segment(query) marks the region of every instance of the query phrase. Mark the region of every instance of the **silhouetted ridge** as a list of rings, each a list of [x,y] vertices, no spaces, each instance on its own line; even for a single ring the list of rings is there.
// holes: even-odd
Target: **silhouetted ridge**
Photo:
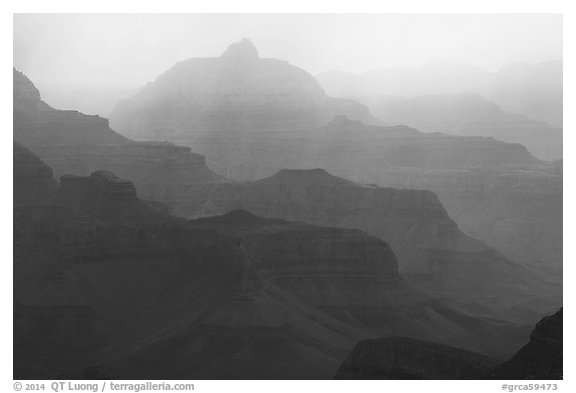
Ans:
[[[520,349],[514,357],[497,368],[491,376],[494,379],[563,379],[563,310],[562,308],[554,314],[546,317],[539,321],[530,336],[530,342]]]
[[[561,308],[556,314],[544,318],[538,322],[530,337],[530,342],[520,349],[512,359],[500,364],[497,360],[481,354],[455,347],[401,337],[390,337],[364,340],[358,343],[340,367],[334,379],[492,379],[543,380],[563,378],[563,312]]]
[[[342,127],[347,126],[345,127],[358,126],[363,126],[363,123],[357,120],[353,120],[344,115],[337,115],[339,116],[335,116],[333,120],[326,125],[329,127]]]
[[[379,137],[397,138],[416,137],[420,137],[425,136],[425,134],[416,129],[404,125],[384,126],[379,126],[366,124],[361,121],[351,119],[344,115],[336,116],[336,117],[322,128],[329,132],[343,132],[349,134],[354,134],[355,138],[357,138],[359,133],[366,136],[372,135]]]
[[[255,60],[259,59],[259,55],[257,49],[251,41],[251,40],[244,38],[239,42],[231,44],[227,49],[222,55],[221,57],[225,59],[237,60],[241,61],[250,60]]]
[[[314,169],[283,169],[281,170],[271,177],[260,180],[260,182],[277,182],[295,185],[316,185],[337,184],[346,183],[353,184],[349,181],[331,174],[324,169],[320,168],[316,168]]]
[[[20,71],[13,68],[13,87],[14,85],[13,95],[14,99],[26,99],[32,101],[38,101],[41,99],[40,94],[38,90],[34,85],[29,78]]]
[[[251,224],[263,222],[267,221],[266,219],[255,215],[245,210],[235,210],[221,216],[218,220],[232,224]]]
[[[402,337],[389,337],[385,338],[364,340],[358,343],[337,372],[335,379],[410,379],[414,380],[427,379],[433,380],[444,379],[477,379],[499,363],[496,359],[470,351],[445,345]]]
[[[43,102],[41,100],[40,92],[29,78],[21,72],[13,68],[13,107],[15,112],[22,113],[33,112],[39,110],[52,110],[52,108]]]

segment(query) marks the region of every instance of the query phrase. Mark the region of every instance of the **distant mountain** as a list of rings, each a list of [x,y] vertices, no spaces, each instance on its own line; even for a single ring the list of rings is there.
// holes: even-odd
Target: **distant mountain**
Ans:
[[[209,166],[225,176],[243,180],[270,175],[283,168],[296,168],[312,154],[312,149],[321,150],[320,155],[339,155],[337,149],[344,149],[343,154],[353,153],[351,149],[368,149],[370,153],[359,155],[348,161],[339,157],[341,163],[348,165],[357,160],[379,159],[378,165],[412,167],[455,168],[517,166],[531,166],[540,164],[522,146],[502,143],[488,138],[459,138],[436,134],[425,134],[409,128],[382,128],[365,106],[354,101],[330,98],[310,74],[281,60],[260,58],[256,49],[249,40],[245,40],[231,45],[220,58],[195,58],[180,62],[143,88],[137,95],[119,103],[110,118],[112,127],[125,135],[139,139],[166,140],[191,147],[193,151],[207,156]],[[349,119],[348,125],[336,127],[334,119]],[[437,72],[446,72],[441,66]]]
[[[422,67],[404,68],[385,68],[372,70],[361,74],[354,74],[337,71],[326,72],[316,75],[318,81],[328,94],[337,97],[358,97],[378,95],[387,95],[413,97],[414,96],[436,94],[452,94],[469,91],[476,92],[488,83],[491,75],[480,68],[461,64],[454,64],[442,62],[432,62]]]
[[[563,63],[559,61],[551,61],[533,65],[522,63],[512,64],[503,68],[494,74],[489,89],[485,94],[487,98],[496,103],[506,110],[524,115],[530,118],[547,122],[556,127],[563,128]]]
[[[541,159],[550,160],[562,157],[562,129],[553,127],[543,121],[535,121],[525,116],[508,112],[477,94],[471,93],[461,93],[448,95],[430,95],[407,98],[388,96],[374,96],[358,98],[360,102],[366,104],[374,115],[390,124],[404,124],[418,129],[425,132],[441,132],[454,135],[487,136],[503,141],[524,144],[531,153]]]
[[[337,71],[323,73],[315,76],[328,94],[337,97],[396,96],[411,97],[427,95],[445,95],[474,92],[495,103],[507,111],[524,115],[532,119],[546,122],[556,127],[562,127],[562,96],[563,92],[562,61],[552,61],[534,65],[524,64],[512,64],[494,72],[488,72],[476,67],[466,65],[435,62],[417,68],[397,68],[379,69],[356,75]]]
[[[327,96],[316,80],[308,73],[282,60],[261,58],[251,41],[245,40],[233,44],[218,58],[193,58],[180,62],[143,88],[138,94],[119,103],[109,117],[112,127],[127,136],[140,140],[165,140],[188,143],[198,137],[233,136],[260,130],[268,132],[308,129],[325,123],[337,115],[346,115],[352,118],[370,122],[377,122],[370,115],[366,107],[351,100],[337,99]]]

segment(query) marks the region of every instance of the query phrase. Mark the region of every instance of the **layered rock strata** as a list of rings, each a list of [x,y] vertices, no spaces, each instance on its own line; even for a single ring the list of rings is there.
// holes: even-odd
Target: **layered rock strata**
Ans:
[[[64,176],[56,193],[40,204],[16,208],[14,264],[15,377],[20,378],[83,378],[97,375],[118,378],[212,378],[223,379],[330,378],[355,342],[373,336],[405,334],[415,338],[430,339],[501,355],[518,347],[504,333],[521,340],[522,332],[508,325],[467,316],[412,290],[398,275],[396,259],[388,244],[357,230],[340,229],[259,217],[243,211],[190,222],[169,216],[155,205],[138,199],[131,184],[107,172],[97,172],[88,177]]]

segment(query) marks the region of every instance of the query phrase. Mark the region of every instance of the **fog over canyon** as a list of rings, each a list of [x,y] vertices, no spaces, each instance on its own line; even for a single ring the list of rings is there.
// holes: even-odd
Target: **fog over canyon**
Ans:
[[[563,269],[562,50],[561,19],[548,15],[446,15],[380,16],[394,25],[410,26],[396,44],[378,28],[377,15],[365,16],[366,29],[345,36],[320,33],[307,42],[304,33],[336,28],[344,19],[357,28],[363,19],[358,15],[301,15],[302,31],[287,40],[283,50],[265,32],[288,37],[297,15],[149,15],[15,15],[13,87],[14,379],[563,379]],[[520,37],[536,19],[542,44],[528,45],[528,37]],[[56,21],[63,23],[42,37],[30,27],[46,28]],[[463,27],[464,21],[492,33],[480,36]],[[462,37],[449,39],[438,25],[444,22],[446,30],[462,31]],[[108,20],[111,31],[97,35],[94,25]],[[447,50],[471,45],[486,56],[482,62],[472,50]],[[431,45],[416,44],[429,27]],[[200,30],[210,36],[194,50]],[[506,32],[505,21],[519,30]],[[342,60],[347,52],[356,60]]]

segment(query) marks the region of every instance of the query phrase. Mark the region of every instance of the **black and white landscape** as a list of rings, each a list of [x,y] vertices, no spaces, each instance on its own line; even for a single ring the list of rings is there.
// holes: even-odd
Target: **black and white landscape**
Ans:
[[[19,15],[14,16],[13,121],[14,379],[30,379],[559,379],[563,379],[563,319],[562,17],[553,15],[475,15],[474,27],[487,30],[483,41],[456,30],[470,15],[428,15],[422,31],[411,17],[394,15],[332,15],[333,21],[349,21],[347,41],[335,29],[329,15]],[[386,22],[407,26],[406,36],[389,37]],[[429,33],[424,46],[410,46],[411,38]],[[445,28],[457,35],[443,46]],[[292,39],[272,46],[274,34]],[[530,41],[531,34],[542,34],[540,43]],[[458,57],[474,52],[467,64]],[[101,72],[83,70],[91,63]]]

